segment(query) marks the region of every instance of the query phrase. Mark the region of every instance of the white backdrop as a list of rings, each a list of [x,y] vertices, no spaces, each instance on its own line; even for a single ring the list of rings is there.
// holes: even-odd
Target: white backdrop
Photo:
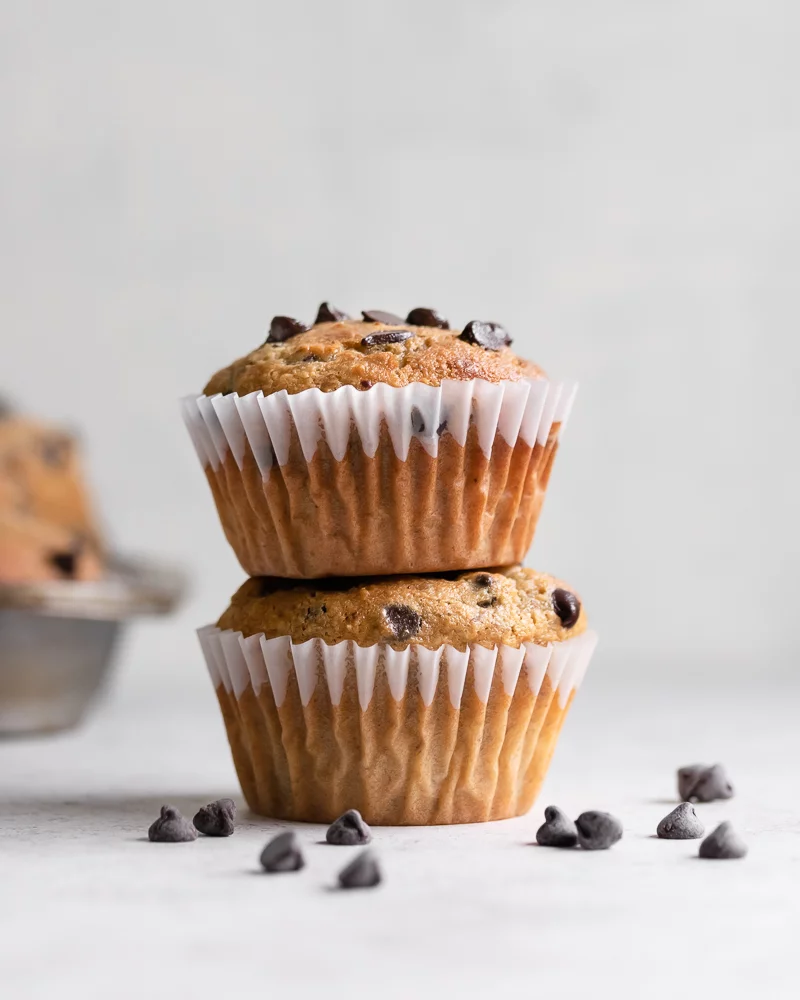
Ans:
[[[765,667],[771,654],[797,650],[793,605],[799,550],[795,521],[798,337],[795,331],[800,238],[797,4],[763,0],[544,2],[501,0],[374,0],[220,3],[3,0],[2,9],[2,189],[0,193],[0,383],[22,406],[83,429],[99,501],[120,547],[163,554],[188,566],[193,579],[193,599],[178,619],[137,632],[128,669],[169,672],[179,683],[201,669],[190,627],[216,616],[242,577],[217,524],[207,489],[179,418],[177,398],[200,387],[213,370],[260,343],[275,312],[310,318],[323,297],[349,310],[435,305],[457,324],[476,317],[500,320],[513,332],[517,348],[556,375],[579,378],[581,386],[530,561],[573,582],[603,637],[603,668],[634,661],[725,671],[733,660]]]

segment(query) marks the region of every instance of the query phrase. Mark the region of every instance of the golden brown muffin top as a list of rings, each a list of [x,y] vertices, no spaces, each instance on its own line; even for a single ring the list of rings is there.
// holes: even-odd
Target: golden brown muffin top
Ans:
[[[551,576],[521,566],[507,568],[421,576],[373,578],[332,578],[305,582],[253,577],[243,584],[218,622],[218,628],[242,632],[246,636],[262,633],[268,638],[289,635],[296,644],[316,637],[331,645],[346,640],[353,640],[363,647],[386,641],[398,650],[414,643],[433,649],[447,643],[461,650],[472,642],[491,647],[500,643],[516,647],[529,640],[543,645],[567,639],[586,630],[586,618],[577,595]]]
[[[407,320],[377,311],[365,311],[363,320],[348,318],[323,302],[315,325],[308,330],[303,323],[288,317],[274,317],[266,343],[215,374],[205,387],[205,395],[235,392],[242,395],[261,389],[266,396],[285,389],[291,395],[313,387],[328,392],[347,384],[364,391],[378,382],[398,387],[417,382],[437,386],[445,379],[499,381],[546,377],[539,366],[519,358],[508,348],[511,341],[506,331],[497,324],[472,321],[461,331],[447,328],[446,321],[431,309],[412,309]]]

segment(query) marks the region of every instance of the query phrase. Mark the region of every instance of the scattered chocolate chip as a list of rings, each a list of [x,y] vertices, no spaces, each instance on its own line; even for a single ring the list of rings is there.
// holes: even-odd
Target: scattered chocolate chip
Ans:
[[[347,811],[331,824],[326,833],[326,839],[329,844],[346,846],[363,845],[369,843],[372,838],[371,831],[358,810],[351,809]]]
[[[349,319],[348,315],[330,304],[329,302],[325,301],[320,304],[315,320],[315,324],[331,322],[341,322]]]
[[[368,335],[361,339],[361,345],[366,347],[381,346],[389,344],[404,342],[414,336],[413,332],[409,330],[393,330],[387,332]]]
[[[704,827],[697,815],[692,805],[687,802],[683,802],[661,820],[657,827],[657,834],[660,839],[696,839],[704,835]]]
[[[447,429],[448,425],[447,419],[444,419],[437,428],[437,436],[442,436]]]
[[[266,844],[260,856],[260,863],[265,870],[271,873],[297,871],[305,867],[305,860],[300,848],[298,839],[294,831],[288,830],[277,835]]]
[[[411,310],[406,318],[406,322],[413,325],[445,329],[449,329],[449,323],[443,316],[434,309],[418,307]]]
[[[197,837],[197,830],[180,812],[177,808],[165,804],[161,809],[159,818],[155,820],[148,830],[148,837],[151,842],[175,843],[194,841]]]
[[[344,889],[367,888],[377,886],[382,880],[382,874],[376,858],[372,851],[368,849],[363,851],[339,873],[338,879],[340,887]]]
[[[722,765],[718,764],[712,766],[700,765],[692,765],[679,769],[677,774],[679,795],[682,801],[707,802],[731,798],[734,794],[734,789]]]
[[[373,387],[374,382],[368,379],[362,379],[360,382],[360,388],[363,390],[367,390]]]
[[[588,811],[581,814],[575,822],[580,846],[587,850],[601,850],[608,849],[622,838],[623,829],[619,820],[610,814],[602,811]]]
[[[479,587],[489,587],[492,583],[492,576],[487,573],[478,573],[473,579],[474,584]]]
[[[489,598],[477,602],[477,607],[484,609],[495,606],[498,602],[497,596],[493,596]]]
[[[309,326],[296,319],[285,316],[274,316],[271,322],[268,337],[266,343],[278,343],[283,342],[291,338],[308,330]]]
[[[233,834],[235,827],[236,807],[234,802],[229,797],[214,801],[201,808],[193,818],[193,824],[200,833],[210,837],[226,837]]]
[[[718,825],[702,842],[699,849],[699,857],[710,859],[737,859],[745,857],[748,852],[748,847],[736,832],[729,820]]]
[[[578,842],[578,833],[575,823],[562,811],[554,806],[550,806],[545,809],[545,823],[537,830],[536,839],[538,844],[545,847],[570,848],[577,846]]]
[[[487,350],[498,351],[512,343],[510,336],[503,326],[497,323],[477,321],[470,321],[460,335],[459,339],[475,344]]]
[[[383,615],[394,638],[404,641],[420,633],[423,621],[421,616],[411,608],[405,605],[388,605],[383,608]]]
[[[49,557],[49,561],[52,566],[59,571],[64,578],[69,579],[74,578],[76,572],[77,556],[76,552],[65,552],[61,553],[54,553]]]
[[[552,598],[553,607],[563,626],[568,629],[572,628],[579,618],[581,607],[580,602],[575,594],[562,588],[557,588],[553,591]]]
[[[425,429],[425,421],[421,412],[417,406],[413,406],[411,413],[411,422],[413,433],[422,434]]]
[[[405,321],[400,317],[394,314],[388,312],[377,310],[370,310],[366,311],[362,311],[363,321],[392,325],[402,324]]]

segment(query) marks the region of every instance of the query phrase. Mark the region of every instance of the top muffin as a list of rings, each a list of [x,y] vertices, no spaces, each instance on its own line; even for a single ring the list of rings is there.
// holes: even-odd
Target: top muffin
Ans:
[[[205,387],[205,395],[236,393],[243,395],[260,390],[266,395],[285,390],[291,395],[313,387],[328,393],[346,384],[365,391],[377,383],[398,387],[418,382],[438,387],[444,379],[498,381],[546,378],[541,368],[518,357],[510,350],[511,338],[500,324],[472,321],[461,330],[450,330],[447,321],[433,309],[414,308],[405,319],[378,310],[364,311],[362,320],[353,319],[323,302],[312,327],[289,317],[274,317],[266,343],[215,374]]]

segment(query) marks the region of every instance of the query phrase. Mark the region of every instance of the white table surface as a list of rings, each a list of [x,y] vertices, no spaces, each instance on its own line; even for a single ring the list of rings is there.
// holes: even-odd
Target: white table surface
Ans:
[[[790,677],[736,676],[713,684],[642,663],[636,673],[591,672],[565,728],[543,795],[529,817],[479,827],[376,829],[375,846],[385,869],[385,882],[377,891],[334,892],[335,874],[357,850],[321,845],[323,827],[299,827],[308,865],[301,873],[269,877],[258,872],[257,856],[268,835],[281,825],[247,815],[235,779],[216,705],[208,683],[134,684],[135,664],[128,663],[107,700],[79,732],[43,739],[0,743],[0,998],[252,997],[334,996],[365,989],[377,997],[443,996],[576,997],[798,997],[797,939],[800,928],[800,727],[797,720],[799,685]],[[727,765],[738,789],[734,800],[698,807],[708,828],[729,817],[751,845],[744,861],[708,862],[696,859],[698,842],[662,842],[653,837],[657,822],[674,805],[674,769],[686,763],[719,760]],[[553,801],[572,813],[603,807],[624,819],[625,838],[609,852],[556,851],[530,846],[544,805]],[[163,801],[176,804],[186,813],[223,794],[241,803],[241,823],[232,839],[152,846],[143,838]]]

